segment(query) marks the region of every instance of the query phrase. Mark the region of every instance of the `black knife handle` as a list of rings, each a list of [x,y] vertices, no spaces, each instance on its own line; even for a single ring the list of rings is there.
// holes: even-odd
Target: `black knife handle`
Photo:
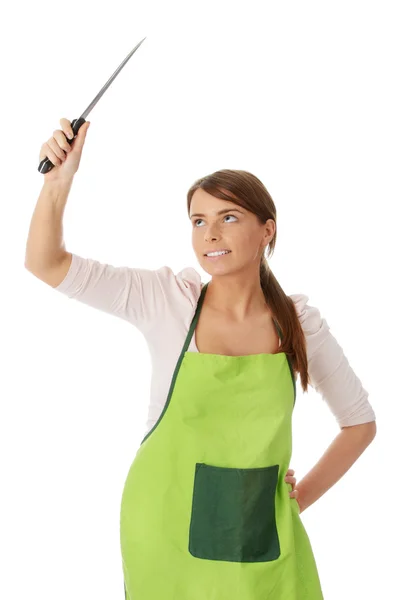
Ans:
[[[71,126],[74,134],[74,136],[71,140],[66,136],[67,141],[71,145],[75,138],[81,126],[86,122],[84,118],[78,118],[80,119],[75,119],[71,122]],[[50,159],[46,157],[40,163],[38,169],[39,172],[44,174],[52,170],[54,166]]]

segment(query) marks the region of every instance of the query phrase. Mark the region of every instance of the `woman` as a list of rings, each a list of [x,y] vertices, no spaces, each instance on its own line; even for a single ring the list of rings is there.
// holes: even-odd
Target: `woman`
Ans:
[[[199,273],[190,266],[175,275],[167,265],[155,270],[112,266],[63,251],[60,238],[51,250],[47,267],[35,265],[34,255],[43,257],[43,247],[38,250],[39,238],[51,238],[46,227],[61,231],[62,200],[67,198],[74,167],[46,183],[40,199],[42,216],[32,220],[26,266],[36,275],[69,297],[127,320],[144,334],[154,363],[147,429],[127,476],[122,496],[120,528],[125,597],[129,600],[317,600],[323,598],[317,566],[300,514],[337,481],[375,437],[375,416],[365,391],[317,308],[308,305],[304,294],[286,295],[270,270],[263,253],[272,254],[276,241],[276,207],[261,180],[246,171],[223,169],[196,181],[187,194],[187,207],[192,229],[192,242],[199,264],[210,276],[210,281],[203,285]],[[298,486],[289,465],[292,447],[292,415],[296,398],[296,379],[299,373],[303,392],[310,382],[325,398],[343,430],[323,458]],[[77,168],[86,130],[70,150],[63,136],[69,132],[70,123],[62,118],[63,131],[55,132],[51,145],[42,147],[41,160],[46,155],[63,169],[74,151]],[[44,212],[52,196],[61,206],[56,223],[55,210]],[[50,146],[57,157],[48,155]]]

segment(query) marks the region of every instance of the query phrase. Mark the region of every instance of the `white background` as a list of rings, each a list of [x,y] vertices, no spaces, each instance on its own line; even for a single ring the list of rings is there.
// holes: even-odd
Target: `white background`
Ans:
[[[210,278],[199,266],[191,246],[191,227],[186,210],[186,192],[195,179],[220,168],[249,169],[263,181],[277,206],[278,242],[270,266],[287,294],[305,293],[320,310],[370,396],[378,424],[377,437],[347,474],[301,516],[314,550],[326,600],[393,597],[398,593],[399,488],[397,436],[399,412],[398,325],[399,87],[400,26],[397,1],[208,2],[47,2],[10,2],[2,16],[1,57],[2,80],[0,245],[1,275],[1,407],[0,430],[1,481],[0,540],[1,563],[0,596],[5,599],[124,600],[119,540],[119,505],[125,478],[144,433],[150,388],[151,362],[144,337],[129,324],[59,294],[24,269],[25,247],[30,221],[44,178],[37,172],[40,146],[60,127],[59,118],[77,119],[132,48],[144,37],[148,36],[89,115],[91,125],[64,216],[64,236],[67,250],[110,264],[155,269],[167,264],[176,272],[189,265],[199,269],[204,282]],[[294,446],[291,464],[299,481],[317,461],[339,431],[333,415],[313,389],[303,395],[299,383],[294,418]]]

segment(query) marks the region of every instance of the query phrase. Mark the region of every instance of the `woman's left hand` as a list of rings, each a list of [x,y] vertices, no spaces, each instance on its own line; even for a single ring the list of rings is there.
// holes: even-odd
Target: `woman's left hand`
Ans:
[[[296,490],[296,479],[294,476],[294,472],[296,472],[292,469],[288,469],[287,474],[286,472],[285,482],[292,484],[292,489],[289,493],[290,498],[294,498],[297,502],[301,513],[302,509],[299,499],[299,492],[297,488]]]

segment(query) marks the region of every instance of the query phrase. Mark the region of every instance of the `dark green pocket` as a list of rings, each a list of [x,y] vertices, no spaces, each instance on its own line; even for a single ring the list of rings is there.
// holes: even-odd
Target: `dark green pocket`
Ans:
[[[277,531],[275,515],[275,499],[278,476],[279,465],[257,468],[233,468],[212,466],[202,463],[196,463],[192,503],[192,509],[189,536],[189,551],[193,556],[206,559],[242,562],[259,562],[276,560],[280,555],[280,546]]]

